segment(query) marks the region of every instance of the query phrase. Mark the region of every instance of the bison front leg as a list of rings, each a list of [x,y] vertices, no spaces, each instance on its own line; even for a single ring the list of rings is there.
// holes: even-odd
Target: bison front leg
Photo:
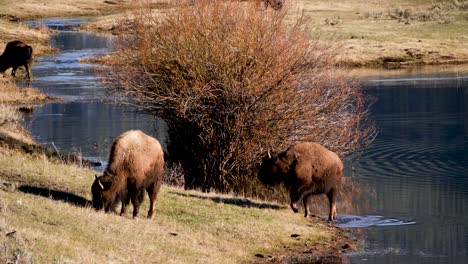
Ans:
[[[327,197],[329,201],[329,216],[328,220],[331,221],[335,220],[337,215],[336,208],[336,200],[337,192],[335,189],[331,189],[327,194]]]
[[[298,189],[293,187],[290,191],[290,204],[291,208],[295,214],[296,212],[297,214],[299,207],[299,203],[301,200],[301,195]]]

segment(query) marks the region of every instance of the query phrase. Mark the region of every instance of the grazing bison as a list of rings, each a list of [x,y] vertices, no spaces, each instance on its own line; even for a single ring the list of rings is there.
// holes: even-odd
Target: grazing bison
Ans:
[[[291,203],[291,207],[294,212],[298,212],[298,202],[303,201],[305,212],[305,217],[309,217],[311,212],[310,208],[311,196],[315,194],[326,194],[329,201],[329,219],[330,221],[336,218],[336,197],[341,185],[341,180],[343,172],[343,165],[340,159],[336,154],[317,143],[306,142],[294,145],[285,151],[278,154],[270,154],[270,152],[263,158],[261,166],[258,173],[258,177],[261,182],[268,185],[277,185],[282,182],[289,188]]]
[[[152,218],[154,213],[154,208],[157,196],[162,182],[164,162],[164,154],[160,143],[155,139],[138,130],[132,130],[124,133],[115,140],[112,146],[108,165],[102,176],[96,178],[92,186],[92,191],[93,207],[98,210],[103,208],[107,212],[114,209],[115,205],[120,201],[122,202],[121,215],[126,214],[126,208],[131,201],[134,207],[133,218],[138,215],[140,205],[144,197],[145,188],[150,198],[150,207],[148,213],[148,218]]]
[[[23,66],[25,67],[27,73],[26,77],[30,80],[30,69],[33,58],[33,51],[32,47],[18,40],[8,42],[2,55],[0,55],[0,72],[4,73],[8,69],[12,67],[12,71],[11,73],[14,78],[18,67]]]
[[[267,9],[268,9],[269,6],[275,10],[280,10],[283,6],[283,4],[284,0],[261,0],[257,2],[263,2],[264,4],[264,8]]]

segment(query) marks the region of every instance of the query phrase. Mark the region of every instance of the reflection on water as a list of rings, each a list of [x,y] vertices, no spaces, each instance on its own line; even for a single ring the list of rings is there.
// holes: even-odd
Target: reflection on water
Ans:
[[[76,18],[54,18],[40,19],[36,21],[26,22],[26,25],[33,27],[40,27],[44,26],[52,29],[59,30],[72,30],[81,26],[82,25],[90,23],[86,20],[82,18],[78,18],[74,17]]]
[[[375,141],[364,153],[347,164],[348,170],[352,166],[355,170],[346,172],[360,182],[368,185],[375,190],[376,197],[370,200],[369,214],[386,216],[381,219],[390,220],[391,227],[379,224],[368,226],[367,221],[381,223],[379,217],[374,219],[353,217],[350,223],[357,220],[358,228],[364,221],[366,245],[362,253],[351,257],[352,263],[360,263],[364,260],[374,263],[468,263],[468,76],[468,70],[440,76],[429,73],[418,74],[414,72],[406,76],[394,76],[388,77],[374,76],[367,78],[364,83],[367,93],[378,99],[371,111],[379,128],[379,134]],[[402,226],[399,221],[412,224]]]
[[[336,225],[343,228],[355,228],[362,227],[391,226],[395,226],[412,225],[417,223],[413,221],[407,221],[391,218],[386,218],[382,216],[374,215],[361,216],[349,215],[339,215],[336,221]]]

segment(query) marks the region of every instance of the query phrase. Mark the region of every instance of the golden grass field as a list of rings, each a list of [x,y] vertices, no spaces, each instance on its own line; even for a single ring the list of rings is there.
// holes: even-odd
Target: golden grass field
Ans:
[[[453,2],[462,3],[468,8],[468,1],[442,1],[420,0],[410,1],[404,0],[382,1],[370,0],[366,1],[360,0],[317,1],[305,0],[300,2],[306,14],[310,17],[312,26],[322,40],[341,45],[341,49],[339,53],[341,63],[352,66],[371,66],[382,65],[382,57],[396,57],[405,59],[405,64],[459,64],[468,62],[468,46],[462,44],[468,42],[468,9],[461,10],[454,7]],[[412,14],[407,22],[403,17],[401,23],[397,19],[393,19],[388,15],[394,15],[395,10],[407,10]],[[442,2],[440,11],[433,11],[435,7],[434,3]],[[428,21],[424,22],[417,20],[415,16],[427,17]],[[452,23],[443,23],[448,19],[453,19]],[[443,17],[437,17],[440,13]]]

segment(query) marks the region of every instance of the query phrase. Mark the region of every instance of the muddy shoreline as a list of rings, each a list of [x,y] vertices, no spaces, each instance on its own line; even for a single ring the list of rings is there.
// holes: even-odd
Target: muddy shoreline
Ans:
[[[292,263],[299,264],[301,263],[316,264],[322,263],[335,264],[347,263],[347,258],[346,254],[352,253],[358,251],[358,240],[355,233],[350,229],[345,229],[335,226],[335,224],[326,222],[322,219],[315,217],[311,219],[310,218],[311,224],[316,225],[334,234],[330,241],[323,243],[313,245],[309,245],[303,239],[300,234],[291,234],[291,239],[303,241],[303,246],[289,247],[283,247],[283,249],[276,251],[271,254],[263,254],[259,253],[255,255],[256,259],[251,263],[256,264]]]

